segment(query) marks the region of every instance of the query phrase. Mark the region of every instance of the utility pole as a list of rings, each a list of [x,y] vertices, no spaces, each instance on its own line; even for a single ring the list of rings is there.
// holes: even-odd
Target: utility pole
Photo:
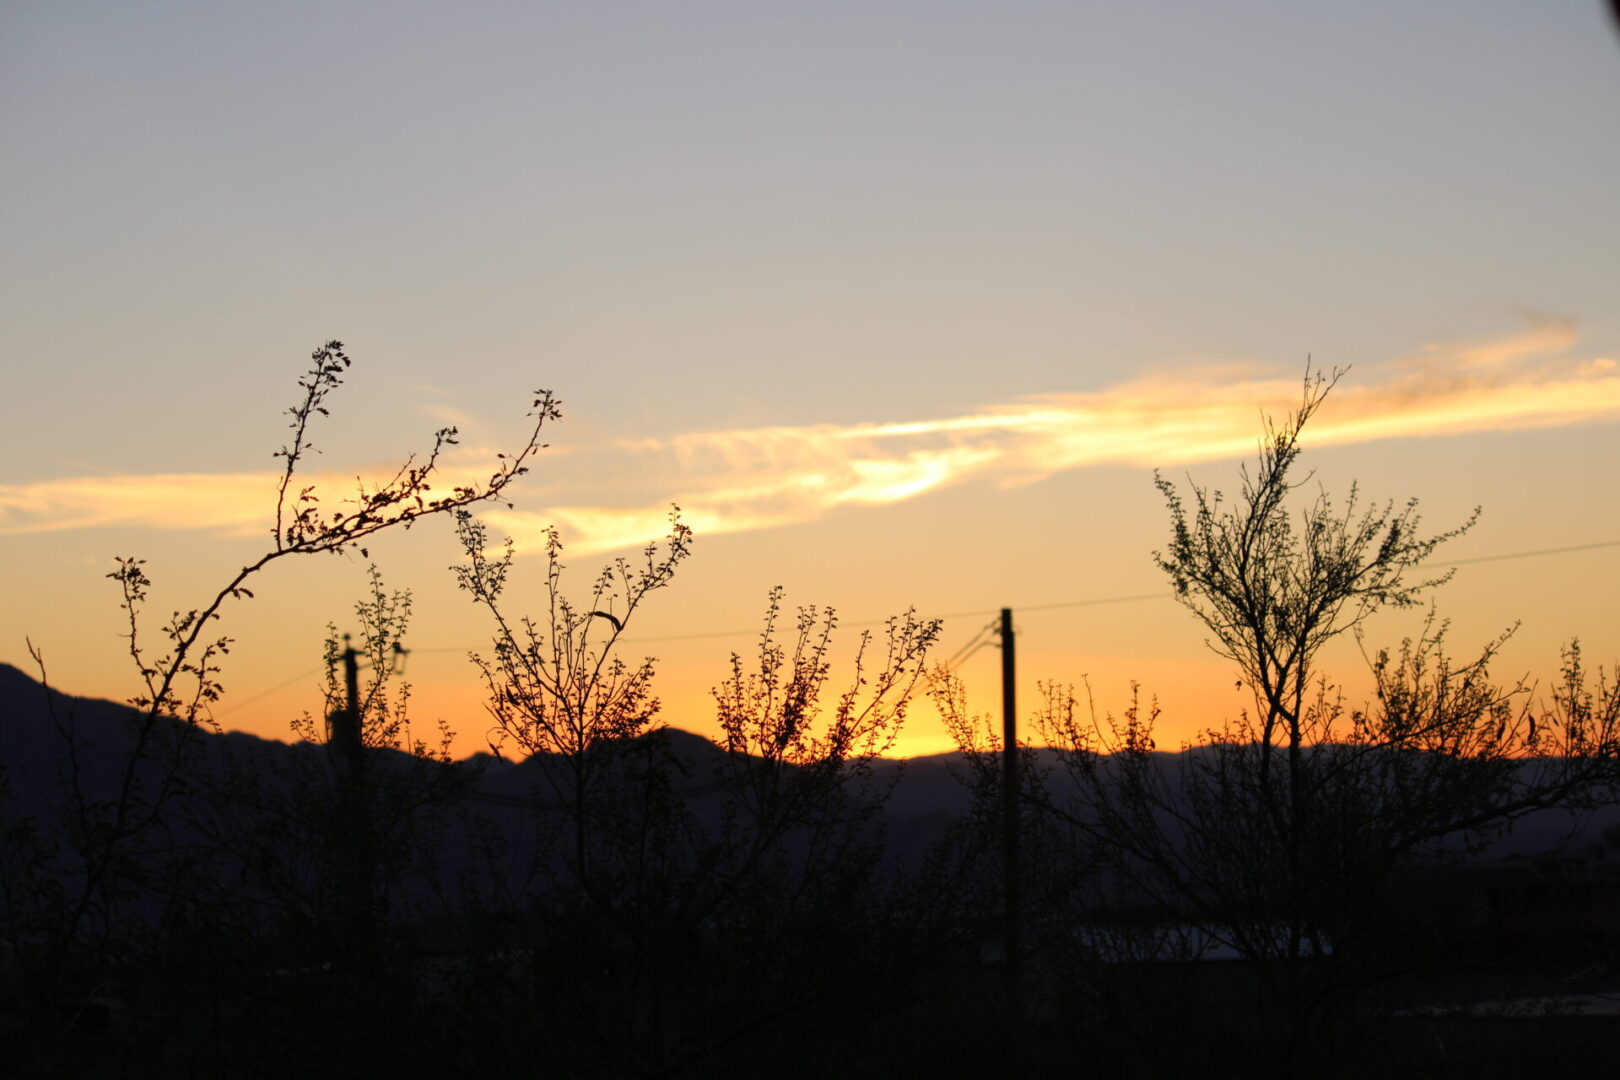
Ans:
[[[1017,1039],[1022,1017],[1021,956],[1022,952],[1019,847],[1020,835],[1018,742],[1017,731],[1015,638],[1011,608],[1003,608],[1000,613],[1000,642],[1002,653],[1003,754],[1003,842],[1005,922],[1004,933],[1007,1018],[1007,1035],[1012,1041]]]
[[[364,786],[362,713],[358,687],[359,651],[350,645],[350,635],[344,635],[344,648],[338,656],[344,667],[345,707],[334,711],[329,718],[329,745],[336,754],[338,778],[337,873],[340,905],[339,924],[345,927],[350,944],[359,947],[365,956],[364,944],[370,940],[372,925],[369,807]]]
[[[340,757],[341,767],[345,772],[344,783],[351,786],[358,786],[362,760],[361,714],[358,689],[358,660],[361,653],[350,645],[350,637],[346,633],[343,639],[345,647],[337,658],[343,663],[346,700],[345,708],[334,711],[329,718],[329,734],[330,744]]]

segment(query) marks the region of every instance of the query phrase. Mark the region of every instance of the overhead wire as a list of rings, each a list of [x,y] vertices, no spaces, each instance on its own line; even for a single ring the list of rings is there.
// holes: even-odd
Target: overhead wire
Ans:
[[[1440,561],[1420,565],[1417,569],[1434,569],[1620,547],[1620,539],[1584,544]],[[1032,612],[1174,598],[1171,591],[1156,592],[1080,599],[1042,604],[1012,605],[1018,612]],[[757,630],[728,630],[687,634],[641,637],[626,639],[626,643],[645,643],[742,636],[757,633]],[[999,607],[945,614],[936,617],[943,619],[964,618],[999,614]],[[858,627],[882,625],[887,619],[871,619],[841,623],[845,626]]]
[[[1435,569],[1538,557],[1560,555],[1620,547],[1620,538],[1606,541],[1439,561],[1423,564],[1417,569]],[[1174,598],[1172,592],[1154,592],[1080,599],[1042,604],[1014,606],[1019,613],[1035,612]],[[758,628],[625,638],[623,644],[645,644],[751,636],[759,634]],[[225,715],[277,693],[321,671],[318,666],[219,711],[216,715]],[[990,642],[985,635],[997,625],[993,621],[977,633],[946,665],[953,667]],[[999,614],[999,607],[950,613],[934,617],[946,620]],[[471,652],[474,647],[457,646],[439,646],[411,649],[413,653]],[[889,619],[880,618],[840,623],[847,627],[867,627],[884,625]]]
[[[965,645],[943,664],[944,668],[951,669],[956,667],[984,647],[991,644],[989,636],[998,626],[998,621],[993,621],[981,627]]]
[[[242,700],[232,702],[228,707],[214,710],[214,717],[226,715],[277,693],[318,674],[325,669],[325,665],[319,665],[290,678],[285,681]]]

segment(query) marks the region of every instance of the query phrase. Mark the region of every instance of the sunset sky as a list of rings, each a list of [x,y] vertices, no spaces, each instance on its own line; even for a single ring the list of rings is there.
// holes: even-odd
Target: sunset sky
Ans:
[[[1620,35],[1598,0],[1333,4],[949,3],[20,3],[0,11],[0,341],[7,417],[0,438],[0,659],[33,672],[28,637],[62,690],[118,699],[136,692],[110,571],[114,555],[144,556],[155,584],[150,623],[201,602],[270,543],[278,449],[310,349],[341,337],[356,363],[321,429],[311,471],[332,500],[458,424],[454,476],[475,476],[523,439],[530,390],[552,389],[565,413],[532,471],[485,520],[518,544],[512,604],[539,610],[544,528],[559,527],[580,596],[600,563],[658,536],[673,501],[696,532],[694,557],[630,626],[631,657],[659,656],[665,720],[710,733],[708,690],[750,643],[769,589],[839,610],[843,640],[906,606],[947,618],[939,658],[958,652],[1003,605],[1018,611],[1021,696],[1033,708],[1037,679],[1090,680],[1100,707],[1120,709],[1134,680],[1161,699],[1169,743],[1240,709],[1230,673],[1151,563],[1168,530],[1152,471],[1232,490],[1266,413],[1295,403],[1306,367],[1349,368],[1306,434],[1307,464],[1329,492],[1420,501],[1427,526],[1445,530],[1483,506],[1479,525],[1441,552],[1457,578],[1435,597],[1460,653],[1519,623],[1497,675],[1547,683],[1577,635],[1595,664],[1620,658]],[[367,562],[358,555],[277,565],[228,613],[223,726],[284,738],[298,713],[318,711],[324,626],[353,627]],[[487,723],[466,651],[488,642],[488,623],[455,587],[450,523],[437,521],[370,546],[386,582],[415,596],[410,666],[419,723],[448,718],[465,753],[482,747]],[[999,701],[995,652],[980,648],[961,669],[979,708]],[[900,753],[945,749],[937,719],[920,709]],[[1357,694],[1366,663],[1346,639],[1331,670]],[[1397,643],[1415,614],[1370,622],[1366,646]]]

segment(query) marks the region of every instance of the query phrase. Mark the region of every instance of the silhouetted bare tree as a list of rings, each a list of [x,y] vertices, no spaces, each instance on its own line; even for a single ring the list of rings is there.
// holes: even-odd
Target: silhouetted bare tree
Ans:
[[[493,557],[485,528],[464,514],[459,523],[467,561],[456,570],[462,586],[495,622],[493,650],[474,658],[486,681],[489,709],[502,736],[527,752],[542,781],[536,813],[563,850],[540,870],[541,888],[530,898],[541,929],[534,944],[538,1015],[526,1028],[557,1069],[641,1075],[762,1067],[788,1032],[811,1030],[821,1019],[840,1044],[865,1035],[845,1014],[880,996],[880,942],[898,941],[877,871],[881,841],[874,822],[889,787],[873,775],[873,761],[894,742],[938,625],[908,615],[891,621],[883,638],[862,633],[847,684],[828,702],[833,613],[803,608],[785,643],[780,637],[781,593],[772,591],[756,664],[733,654],[730,676],[714,691],[724,745],[673,737],[658,721],[651,659],[630,665],[618,656],[620,643],[649,594],[667,584],[689,551],[690,534],[675,516],[665,545],[648,545],[637,563],[617,559],[595,579],[587,602],[571,604],[563,588],[562,546],[554,531],[548,538],[545,613],[537,618],[508,616],[503,606],[512,549]]]
[[[1469,526],[1425,536],[1413,502],[1365,506],[1354,487],[1342,505],[1321,491],[1301,509],[1293,503],[1301,433],[1338,377],[1308,374],[1301,405],[1281,427],[1268,427],[1255,469],[1244,468],[1238,499],[1196,486],[1187,498],[1161,477],[1171,522],[1171,546],[1155,557],[1182,601],[1211,631],[1210,648],[1235,664],[1254,708],[1187,745],[1174,768],[1155,749],[1156,710],[1135,699],[1121,717],[1101,717],[1069,688],[1050,686],[1040,734],[1059,750],[1074,796],[1042,795],[1045,805],[1091,845],[1126,895],[1253,961],[1258,982],[1255,1041],[1278,1072],[1292,1074],[1338,1051],[1364,1017],[1361,989],[1405,960],[1389,950],[1421,920],[1404,892],[1416,870],[1457,853],[1535,809],[1586,806],[1609,791],[1620,740],[1616,693],[1600,674],[1594,691],[1573,646],[1550,703],[1536,703],[1522,684],[1493,682],[1489,671],[1506,634],[1460,664],[1444,651],[1445,626],[1431,616],[1420,636],[1371,657],[1375,696],[1365,708],[1351,709],[1318,666],[1321,648],[1382,608],[1410,606],[1450,576],[1421,572],[1436,548]]]
[[[232,640],[213,629],[228,604],[254,596],[249,586],[269,566],[294,557],[361,550],[372,536],[501,496],[541,448],[542,427],[559,416],[557,401],[546,390],[535,393],[528,436],[513,454],[500,454],[486,479],[437,492],[445,450],[456,444],[456,428],[440,429],[426,455],[408,457],[390,478],[372,487],[362,483],[351,497],[324,503],[314,484],[303,484],[299,471],[315,448],[309,434],[352,363],[340,342],[331,340],[311,353],[311,365],[298,382],[303,396],[288,410],[292,439],[274,454],[281,462],[270,548],[245,565],[199,607],[173,613],[157,632],[164,645],[151,649],[145,615],[152,585],[144,559],[121,557],[110,576],[120,587],[130,656],[142,685],[124,740],[115,748],[94,745],[71,714],[56,713],[56,696],[45,696],[60,738],[61,786],[56,813],[60,826],[36,855],[47,863],[51,888],[35,894],[31,906],[9,910],[6,935],[30,996],[30,1030],[49,1033],[52,1015],[73,1011],[106,977],[118,958],[139,950],[175,894],[165,880],[170,865],[161,836],[172,824],[165,816],[172,799],[192,783],[185,770],[201,729],[215,729],[210,710],[223,693],[219,672]],[[6,828],[20,839],[41,839],[37,821]],[[90,772],[106,768],[112,753],[112,784]],[[44,657],[29,643],[43,679]]]

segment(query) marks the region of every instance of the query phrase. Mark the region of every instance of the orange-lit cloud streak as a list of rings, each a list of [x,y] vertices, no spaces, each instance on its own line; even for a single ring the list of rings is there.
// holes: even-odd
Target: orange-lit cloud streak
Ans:
[[[1107,464],[1170,466],[1247,455],[1254,450],[1261,411],[1280,413],[1300,401],[1299,378],[1268,378],[1230,372],[1161,374],[1093,394],[1053,395],[938,420],[710,432],[616,444],[627,473],[664,480],[663,487],[699,535],[772,528],[810,521],[840,506],[896,503],[971,478],[989,478],[1005,484],[1027,483],[1061,471]],[[1614,361],[1558,359],[1577,343],[1572,326],[1558,321],[1482,346],[1428,350],[1410,360],[1358,372],[1339,386],[1312,424],[1309,439],[1318,446],[1397,437],[1430,437],[1620,419],[1620,365]],[[526,547],[547,524],[558,524],[574,551],[595,552],[647,543],[667,527],[667,502],[630,506],[553,504],[544,513],[501,510],[484,515]]]
[[[1097,393],[1045,396],[935,420],[697,432],[666,439],[626,441],[574,450],[565,470],[550,469],[545,458],[514,495],[542,511],[491,509],[482,516],[528,551],[539,546],[539,531],[555,523],[574,553],[593,553],[641,545],[666,533],[671,500],[699,535],[769,529],[810,521],[840,507],[892,504],[977,477],[1014,485],[1071,469],[1110,464],[1169,466],[1246,455],[1254,449],[1260,412],[1280,413],[1299,401],[1300,380],[1230,371],[1156,374]],[[1407,361],[1358,370],[1338,387],[1312,424],[1309,439],[1317,446],[1399,437],[1431,437],[1620,419],[1620,365],[1613,360],[1569,358],[1576,339],[1572,325],[1551,321],[1517,336],[1466,347],[1432,348]],[[275,477],[259,474],[78,478],[0,487],[0,533],[126,525],[250,532],[265,528]],[[353,479],[322,477],[325,491],[353,491]]]

